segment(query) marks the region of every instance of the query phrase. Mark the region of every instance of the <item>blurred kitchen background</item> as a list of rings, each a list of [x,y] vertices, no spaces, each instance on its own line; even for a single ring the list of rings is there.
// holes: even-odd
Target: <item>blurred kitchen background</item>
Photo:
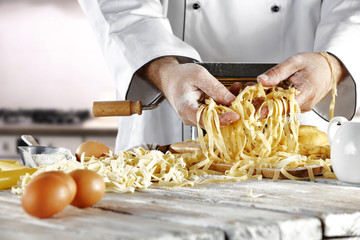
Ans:
[[[114,150],[117,127],[116,118],[93,118],[91,110],[93,101],[115,100],[115,87],[89,24],[76,0],[0,0],[0,147],[0,159],[20,159],[17,149],[17,145],[25,145],[19,137],[23,134],[31,134],[38,140],[41,145],[64,147],[68,148],[74,153],[77,146],[88,139],[102,142]]]

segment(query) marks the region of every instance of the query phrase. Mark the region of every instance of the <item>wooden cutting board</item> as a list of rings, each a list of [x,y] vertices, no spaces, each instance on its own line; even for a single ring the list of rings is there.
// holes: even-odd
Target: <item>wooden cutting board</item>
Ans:
[[[170,145],[164,146],[159,147],[159,150],[165,152],[168,150],[173,153],[192,153],[196,151],[201,150],[200,144],[192,142],[178,142]],[[300,167],[295,169],[287,170],[288,173],[296,177],[305,178],[309,177],[308,169],[304,167]],[[231,169],[232,165],[226,164],[212,164],[208,169],[220,172],[224,172]],[[260,173],[266,178],[273,178],[276,172],[281,170],[280,169],[263,168]],[[311,166],[314,176],[318,176],[322,175],[325,171],[323,167],[318,165],[313,165],[315,166]],[[285,179],[288,178],[280,172],[278,179]]]

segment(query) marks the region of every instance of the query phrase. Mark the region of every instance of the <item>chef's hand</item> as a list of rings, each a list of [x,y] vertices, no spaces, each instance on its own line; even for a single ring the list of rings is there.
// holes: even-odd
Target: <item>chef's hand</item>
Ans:
[[[212,98],[217,102],[224,105],[230,105],[233,100],[235,100],[235,96],[203,67],[199,65],[191,63],[184,64],[180,64],[175,57],[161,57],[151,62],[140,70],[140,74],[150,81],[162,92],[181,119],[187,125],[196,125],[197,121],[196,117],[198,109],[203,102],[204,104],[205,94]],[[219,116],[220,124],[223,126],[228,125],[239,119],[240,117],[237,113],[229,112]]]
[[[232,93],[236,96],[244,89],[248,86],[256,85],[256,82],[248,82],[244,84],[243,84],[240,82],[236,82],[232,84],[229,89],[231,93]],[[254,105],[256,111],[258,111],[264,102],[265,100],[265,98],[261,97],[256,97],[252,100],[252,104]],[[260,118],[266,118],[268,115],[268,109],[265,105],[265,107],[262,107],[260,111]]]
[[[281,81],[288,80],[300,93],[295,97],[300,107],[302,112],[310,111],[314,108],[316,104],[320,102],[331,90],[332,77],[330,68],[326,58],[318,53],[299,53],[292,56],[283,62],[272,68],[263,74],[257,77],[257,81],[265,86],[273,86],[278,85]],[[345,68],[337,58],[330,54],[329,54],[334,76],[337,83],[347,74],[347,70]]]

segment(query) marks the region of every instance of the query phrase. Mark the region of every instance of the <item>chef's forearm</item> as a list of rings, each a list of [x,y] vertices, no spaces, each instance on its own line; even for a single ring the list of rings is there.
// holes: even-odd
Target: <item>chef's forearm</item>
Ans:
[[[154,60],[144,66],[139,70],[138,74],[153,84],[162,92],[163,92],[164,86],[164,82],[168,80],[169,80],[168,73],[168,66],[171,65],[175,64],[179,64],[179,62],[176,57],[170,56],[164,56],[166,57],[161,57]]]
[[[343,65],[344,73],[338,83],[338,97],[336,98],[335,111],[335,115],[340,115],[345,117],[350,120],[353,116],[360,101],[360,85],[357,84],[360,78],[360,69],[358,66],[357,56],[360,51],[360,46],[358,43],[360,39],[359,30],[359,20],[354,16],[358,16],[358,12],[360,11],[360,1],[323,0],[321,7],[321,17],[316,31],[314,47],[314,51],[320,52],[325,51],[334,55]],[[324,118],[328,118],[327,112],[330,98],[326,98],[316,108],[316,112]],[[346,77],[347,73],[350,77]]]

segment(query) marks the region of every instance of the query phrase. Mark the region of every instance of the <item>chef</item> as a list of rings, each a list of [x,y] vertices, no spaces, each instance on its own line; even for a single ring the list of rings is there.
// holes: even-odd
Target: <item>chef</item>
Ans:
[[[161,94],[167,98],[157,109],[128,117],[118,117],[119,130],[117,138],[116,151],[126,149],[144,143],[170,144],[188,137],[190,132],[184,125],[194,125],[196,121],[196,112],[206,94],[213,98],[219,103],[229,105],[236,97],[202,67],[193,62],[199,61],[210,62],[227,62],[280,63],[256,79],[264,85],[275,85],[287,79],[300,91],[297,100],[303,113],[298,116],[302,124],[314,125],[326,132],[331,92],[331,82],[336,81],[338,92],[336,100],[335,115],[340,115],[350,119],[354,116],[359,100],[358,92],[360,77],[360,70],[358,57],[360,53],[360,1],[356,0],[225,0],[83,0],[79,0],[83,10],[92,24],[116,83],[118,100],[141,100],[143,104],[148,104]],[[219,116],[223,126],[239,119],[237,114]],[[325,57],[317,52],[329,52]]]

